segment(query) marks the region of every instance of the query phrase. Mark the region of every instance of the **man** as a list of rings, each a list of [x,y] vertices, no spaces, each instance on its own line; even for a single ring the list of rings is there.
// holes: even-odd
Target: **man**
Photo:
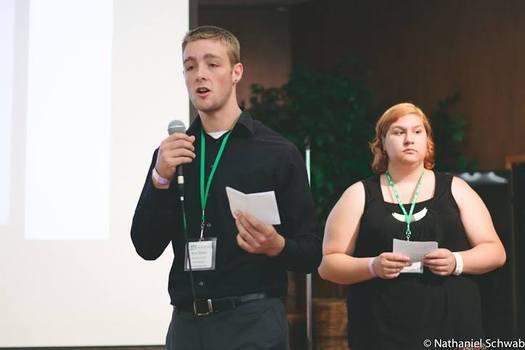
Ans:
[[[185,80],[189,96],[199,114],[186,133],[175,133],[163,140],[154,154],[144,187],[135,212],[131,232],[132,240],[139,255],[148,260],[157,259],[171,241],[175,256],[169,278],[169,292],[174,309],[167,337],[167,348],[179,350],[202,349],[288,349],[288,330],[283,299],[287,292],[287,270],[310,272],[319,265],[321,257],[321,241],[303,161],[297,149],[280,135],[261,124],[239,108],[236,95],[236,85],[243,76],[243,66],[240,62],[240,45],[234,35],[222,28],[203,26],[188,32],[182,43]],[[262,222],[253,216],[242,212],[231,213],[225,186],[247,193],[274,191],[282,224],[274,226]],[[185,179],[185,200],[182,206],[175,179],[176,168],[183,166]]]

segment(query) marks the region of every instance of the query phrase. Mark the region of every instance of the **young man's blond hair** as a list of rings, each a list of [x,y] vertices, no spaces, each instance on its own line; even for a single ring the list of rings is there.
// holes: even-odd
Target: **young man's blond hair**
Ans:
[[[230,62],[232,66],[240,62],[240,44],[237,38],[230,32],[222,28],[217,27],[213,26],[201,26],[189,31],[185,36],[182,43],[182,48],[183,52],[188,43],[199,40],[216,40],[221,42],[225,44],[228,48],[228,55]]]

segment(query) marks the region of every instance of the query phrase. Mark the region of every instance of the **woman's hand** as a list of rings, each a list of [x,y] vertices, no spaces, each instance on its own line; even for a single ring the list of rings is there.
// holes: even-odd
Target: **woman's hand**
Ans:
[[[388,252],[385,252],[374,258],[372,266],[376,274],[379,278],[386,279],[390,279],[397,278],[404,267],[411,265],[410,258],[406,256],[400,254]]]
[[[445,248],[439,248],[427,254],[423,258],[422,263],[433,273],[440,276],[446,276],[450,275],[454,272],[456,265],[456,261],[454,256],[452,252]]]

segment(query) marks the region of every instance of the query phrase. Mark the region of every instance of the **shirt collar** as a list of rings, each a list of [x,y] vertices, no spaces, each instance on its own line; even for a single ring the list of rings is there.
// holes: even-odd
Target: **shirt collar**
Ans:
[[[243,110],[235,127],[235,129],[244,129],[252,135],[254,134],[254,121],[249,112]],[[188,135],[196,135],[202,127],[200,117],[201,116],[197,115],[187,131]]]

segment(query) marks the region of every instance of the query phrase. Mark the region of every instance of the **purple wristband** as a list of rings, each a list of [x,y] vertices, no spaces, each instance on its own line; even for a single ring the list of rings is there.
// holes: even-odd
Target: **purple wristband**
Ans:
[[[368,269],[370,273],[373,277],[377,277],[377,273],[375,271],[373,267],[373,263],[375,259],[375,257],[373,258],[369,258],[368,265]]]
[[[152,176],[153,178],[158,184],[163,185],[168,185],[170,182],[171,181],[167,179],[160,176],[156,170],[156,168],[153,168],[152,172]]]

